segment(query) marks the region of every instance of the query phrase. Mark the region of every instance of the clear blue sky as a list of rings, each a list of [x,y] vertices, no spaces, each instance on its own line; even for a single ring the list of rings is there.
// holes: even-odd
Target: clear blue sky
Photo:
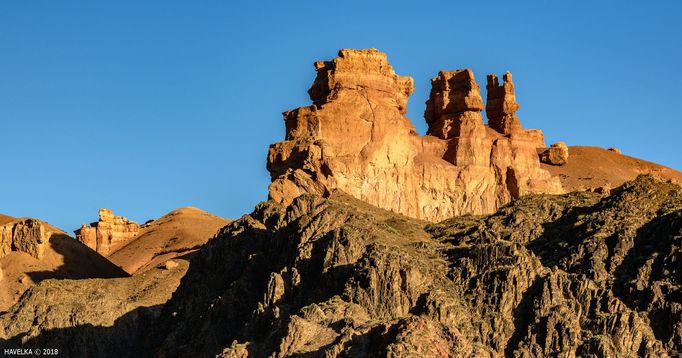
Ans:
[[[414,77],[416,90],[410,100],[408,114],[421,133],[426,129],[422,115],[431,77],[441,69],[472,67],[480,84],[488,73],[512,70],[521,107],[519,115],[525,127],[544,129],[548,144],[561,139],[572,145],[616,146],[627,154],[682,169],[680,150],[682,87],[679,75],[682,60],[681,1],[645,1],[497,2],[336,1],[332,2],[308,1],[237,2],[227,1],[15,1],[0,1],[0,213],[41,218],[69,231],[95,219],[98,207],[107,207],[138,222],[157,217],[177,207],[192,205],[231,219],[241,216],[267,197],[268,174],[264,165],[269,144],[283,139],[282,111],[309,104],[306,92],[314,77],[313,61],[333,58],[339,49],[376,47],[386,52],[397,73]]]

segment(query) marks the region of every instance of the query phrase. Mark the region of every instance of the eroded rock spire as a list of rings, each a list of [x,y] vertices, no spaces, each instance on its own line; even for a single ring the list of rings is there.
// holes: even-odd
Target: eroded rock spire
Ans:
[[[503,84],[500,85],[497,77],[494,73],[487,76],[487,93],[486,112],[489,127],[503,134],[510,134],[515,131],[521,129],[521,123],[515,113],[520,107],[516,101],[513,81],[511,72],[507,71],[503,77]]]
[[[100,208],[98,212],[99,220],[89,225],[83,224],[80,229],[74,232],[78,240],[100,254],[106,256],[127,243],[137,235],[140,229],[140,225],[121,216],[115,216],[112,210],[104,208]]]
[[[540,131],[517,128],[513,134],[486,127],[480,114],[485,105],[471,70],[442,71],[432,81],[432,89],[424,116],[429,126],[428,136],[419,136],[405,114],[408,97],[414,88],[412,78],[395,74],[384,54],[375,49],[357,50],[345,49],[333,61],[316,62],[317,76],[309,92],[313,105],[285,112],[286,140],[272,145],[267,159],[272,181],[269,190],[270,199],[287,204],[304,192],[326,196],[335,190],[341,190],[367,203],[413,217],[435,221],[466,213],[480,214],[491,213],[512,199],[527,193],[562,193],[560,181],[541,168],[536,149],[545,145]]]

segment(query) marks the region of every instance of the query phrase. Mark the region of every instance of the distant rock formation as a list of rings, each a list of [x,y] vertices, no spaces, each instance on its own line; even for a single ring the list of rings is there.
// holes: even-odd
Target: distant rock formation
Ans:
[[[125,272],[115,265],[80,242],[69,236],[63,231],[43,221],[32,218],[16,218],[0,215],[0,283],[0,312],[7,310],[10,306],[17,302],[25,291],[39,282],[46,279],[80,279],[101,277],[103,278],[128,276]]]
[[[432,81],[432,88],[424,116],[429,126],[428,136],[419,136],[406,115],[407,100],[413,89],[412,78],[397,75],[387,61],[386,55],[375,49],[357,50],[344,49],[335,60],[316,63],[317,77],[309,91],[313,105],[285,112],[286,139],[270,147],[267,166],[272,178],[269,193],[271,199],[287,204],[304,192],[327,196],[335,189],[339,189],[365,202],[412,217],[435,221],[466,213],[478,214],[491,213],[504,204],[527,193],[563,193],[560,181],[541,168],[536,149],[544,146],[542,131],[523,129],[514,113],[518,109],[510,74],[505,75],[502,87],[498,86],[495,76],[488,76],[488,88],[492,93],[487,102],[491,126],[484,125],[481,113],[484,103],[471,70],[442,71]]]
[[[29,219],[18,219],[0,226],[0,257],[3,257],[12,252],[23,252],[37,259],[41,259],[43,256],[45,245],[50,237],[54,232],[46,227],[38,220],[27,218]]]
[[[127,243],[137,235],[140,229],[140,225],[121,216],[115,216],[111,210],[104,208],[98,210],[99,217],[99,221],[89,225],[83,224],[81,228],[74,231],[77,239],[103,256],[107,256]]]
[[[508,70],[503,77],[503,83],[501,87],[497,77],[494,73],[487,76],[487,91],[486,114],[488,118],[488,123],[489,127],[503,134],[510,134],[515,131],[521,129],[521,123],[515,113],[520,107],[516,101],[515,94],[514,85],[512,81],[512,75]]]

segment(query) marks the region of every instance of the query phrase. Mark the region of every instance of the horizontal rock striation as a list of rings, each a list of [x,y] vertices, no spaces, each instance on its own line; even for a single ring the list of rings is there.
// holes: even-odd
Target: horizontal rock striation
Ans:
[[[74,231],[77,239],[103,256],[107,256],[115,251],[136,237],[140,229],[140,225],[121,216],[115,216],[111,210],[104,208],[98,210],[99,221],[89,225],[83,224],[81,228]]]
[[[269,193],[271,200],[287,204],[304,192],[326,196],[336,188],[370,204],[415,218],[436,221],[466,213],[481,214],[493,212],[513,199],[529,193],[559,193],[563,191],[559,180],[541,168],[536,149],[545,145],[541,131],[523,129],[513,113],[516,109],[511,75],[505,75],[505,84],[488,100],[488,105],[496,116],[492,126],[486,126],[481,115],[484,103],[471,70],[442,71],[432,81],[432,91],[426,107],[425,117],[429,127],[428,136],[419,136],[405,114],[408,96],[413,92],[413,79],[395,74],[384,54],[374,49],[362,50],[341,50],[338,57],[331,61],[316,63],[317,76],[309,92],[313,105],[284,112],[286,139],[270,147],[267,166],[272,178]],[[494,80],[489,86],[497,86]]]

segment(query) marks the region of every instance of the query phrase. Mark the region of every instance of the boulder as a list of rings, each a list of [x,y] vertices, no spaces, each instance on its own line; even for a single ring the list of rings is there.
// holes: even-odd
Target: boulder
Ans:
[[[176,262],[172,260],[167,260],[169,261],[166,261],[159,266],[159,268],[166,270],[170,270],[175,268],[178,267],[179,264]]]
[[[563,142],[558,142],[553,144],[539,155],[542,162],[547,164],[560,166],[564,165],[568,162],[569,154],[568,146]]]

